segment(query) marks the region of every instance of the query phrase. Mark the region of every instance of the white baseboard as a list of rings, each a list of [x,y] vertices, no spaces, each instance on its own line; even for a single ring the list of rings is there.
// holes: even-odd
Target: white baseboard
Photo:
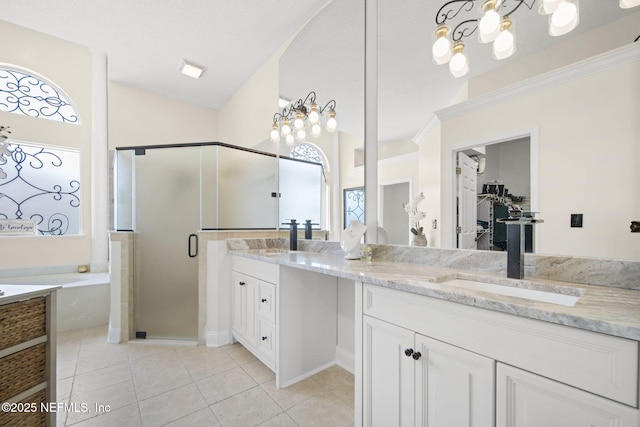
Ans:
[[[353,374],[355,373],[355,358],[354,353],[345,349],[340,347],[336,347],[336,364],[342,368]]]
[[[208,347],[218,347],[232,343],[233,339],[229,331],[210,331],[205,333],[205,345]]]
[[[119,328],[113,328],[109,326],[108,334],[107,338],[107,342],[111,343],[118,344],[121,342],[121,329]]]

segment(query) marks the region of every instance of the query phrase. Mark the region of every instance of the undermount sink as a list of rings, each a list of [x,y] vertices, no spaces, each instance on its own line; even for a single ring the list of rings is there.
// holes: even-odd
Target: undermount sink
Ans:
[[[455,278],[440,282],[443,285],[469,290],[491,293],[499,295],[555,304],[571,307],[575,305],[583,294],[585,290],[559,286],[548,286],[537,282],[534,287],[520,287],[515,283],[493,283],[464,278]]]

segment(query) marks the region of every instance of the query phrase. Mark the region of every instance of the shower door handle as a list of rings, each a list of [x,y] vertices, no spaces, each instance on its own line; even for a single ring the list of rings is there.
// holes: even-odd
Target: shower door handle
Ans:
[[[198,254],[198,235],[196,234],[190,234],[188,238],[188,256],[192,258],[196,257]],[[195,246],[193,246],[192,242],[192,238],[195,238]],[[192,252],[192,248],[194,249]]]

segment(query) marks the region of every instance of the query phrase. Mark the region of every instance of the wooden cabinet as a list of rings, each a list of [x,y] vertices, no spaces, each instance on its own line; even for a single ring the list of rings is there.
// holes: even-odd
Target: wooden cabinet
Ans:
[[[493,360],[421,335],[410,330],[364,315],[363,352],[363,394],[363,426],[468,426],[489,427],[494,425],[494,364]]]
[[[356,425],[458,426],[462,425],[510,427],[539,426],[598,427],[602,426],[637,427],[640,423],[638,404],[638,342],[493,311],[417,295],[374,285],[356,284],[356,319],[360,318],[360,334],[356,339],[356,410]],[[416,352],[420,353],[418,360],[412,361]],[[494,380],[497,385],[494,402]]]
[[[44,287],[16,285],[2,285],[4,295],[0,300],[0,400],[3,404],[3,409],[0,413],[0,426],[55,426],[56,420],[55,408],[48,410],[50,402],[56,402],[56,352],[55,329],[56,295],[55,291]]]

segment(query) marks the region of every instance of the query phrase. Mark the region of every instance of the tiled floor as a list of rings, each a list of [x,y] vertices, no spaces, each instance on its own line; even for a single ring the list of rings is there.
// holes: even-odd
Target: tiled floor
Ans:
[[[66,402],[67,411],[58,411],[58,426],[119,426],[190,426],[353,426],[354,382],[352,374],[338,367],[332,367],[286,389],[275,389],[275,375],[239,344],[215,348],[144,343],[110,344],[106,342],[106,327],[65,332],[58,335],[57,356],[57,402]]]

